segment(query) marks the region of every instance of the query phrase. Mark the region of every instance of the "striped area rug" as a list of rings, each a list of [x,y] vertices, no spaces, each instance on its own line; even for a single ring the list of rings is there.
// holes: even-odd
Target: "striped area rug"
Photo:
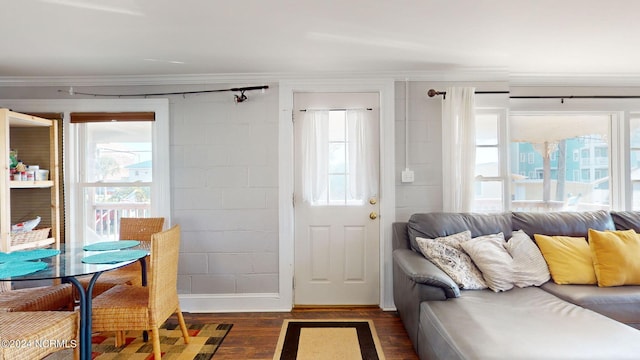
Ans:
[[[348,359],[381,360],[385,359],[373,322],[369,320],[336,319],[324,320],[290,319],[284,321],[273,360],[301,360]]]

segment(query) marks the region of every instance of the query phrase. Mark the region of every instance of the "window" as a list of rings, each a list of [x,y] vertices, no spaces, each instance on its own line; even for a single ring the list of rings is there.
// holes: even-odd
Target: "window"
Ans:
[[[153,210],[157,208],[158,196],[154,184],[162,181],[162,176],[157,180],[154,174],[159,174],[154,168],[154,141],[155,113],[148,113],[146,118],[135,118],[144,113],[71,113],[71,129],[74,135],[73,144],[76,154],[73,169],[73,195],[76,200],[73,212],[80,221],[76,221],[85,242],[110,239],[117,239],[119,228],[119,218],[124,217],[138,217],[165,216]],[[103,116],[116,120],[104,120]]]
[[[302,166],[305,180],[303,182],[303,198],[310,204],[316,206],[358,206],[363,204],[365,200],[372,196],[377,196],[378,181],[377,176],[378,155],[373,147],[378,136],[375,124],[367,114],[369,110],[359,109],[351,110],[307,110],[302,128],[303,160]]]
[[[504,118],[504,114],[498,111],[492,110],[485,110],[476,114],[476,150],[475,173],[475,197],[472,207],[473,211],[494,212],[499,212],[504,210],[505,206],[504,202],[506,163],[504,159],[500,154],[501,148],[499,139],[501,135],[499,129]],[[519,159],[515,155],[513,159]]]
[[[526,180],[522,179],[514,180],[512,184],[512,209],[527,211],[545,211],[610,209],[609,178],[609,146],[611,119],[610,115],[582,115],[547,114],[543,115],[515,115],[510,117],[511,145],[512,150],[533,148],[529,162],[537,165],[535,175]],[[518,168],[511,168],[511,172],[522,172],[527,166],[523,164],[517,164]]]
[[[640,210],[640,117],[633,117],[630,121],[630,128],[629,137],[630,142],[629,167],[631,187],[632,188],[631,197],[631,210]]]

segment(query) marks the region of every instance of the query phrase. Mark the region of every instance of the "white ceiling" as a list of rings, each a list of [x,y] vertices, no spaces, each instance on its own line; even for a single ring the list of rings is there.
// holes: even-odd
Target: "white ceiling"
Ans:
[[[511,74],[629,76],[640,76],[640,49],[638,45],[640,2],[635,0],[344,0],[22,0],[0,0],[0,78],[5,77],[224,74],[394,73],[407,72],[502,71]]]

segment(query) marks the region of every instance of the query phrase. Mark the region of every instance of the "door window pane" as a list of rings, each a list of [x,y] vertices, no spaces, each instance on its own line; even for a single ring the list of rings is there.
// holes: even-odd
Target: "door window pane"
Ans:
[[[329,173],[346,173],[346,143],[329,143]]]
[[[342,142],[346,140],[346,135],[345,111],[329,111],[329,141],[337,141]]]
[[[331,203],[344,204],[346,197],[346,175],[342,174],[336,175],[329,175],[329,202]]]

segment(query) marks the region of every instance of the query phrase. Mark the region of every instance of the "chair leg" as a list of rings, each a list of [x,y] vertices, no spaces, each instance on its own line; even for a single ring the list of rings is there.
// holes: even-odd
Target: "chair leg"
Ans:
[[[116,347],[120,347],[124,345],[125,344],[125,340],[124,331],[117,331],[116,334]]]
[[[158,329],[157,327],[152,329],[152,336],[153,346],[154,356],[154,360],[161,360],[161,349],[160,345],[159,328]]]
[[[177,311],[177,315],[180,327],[183,335],[185,345],[189,343],[189,336],[186,325],[183,315],[179,306],[178,305]]]

